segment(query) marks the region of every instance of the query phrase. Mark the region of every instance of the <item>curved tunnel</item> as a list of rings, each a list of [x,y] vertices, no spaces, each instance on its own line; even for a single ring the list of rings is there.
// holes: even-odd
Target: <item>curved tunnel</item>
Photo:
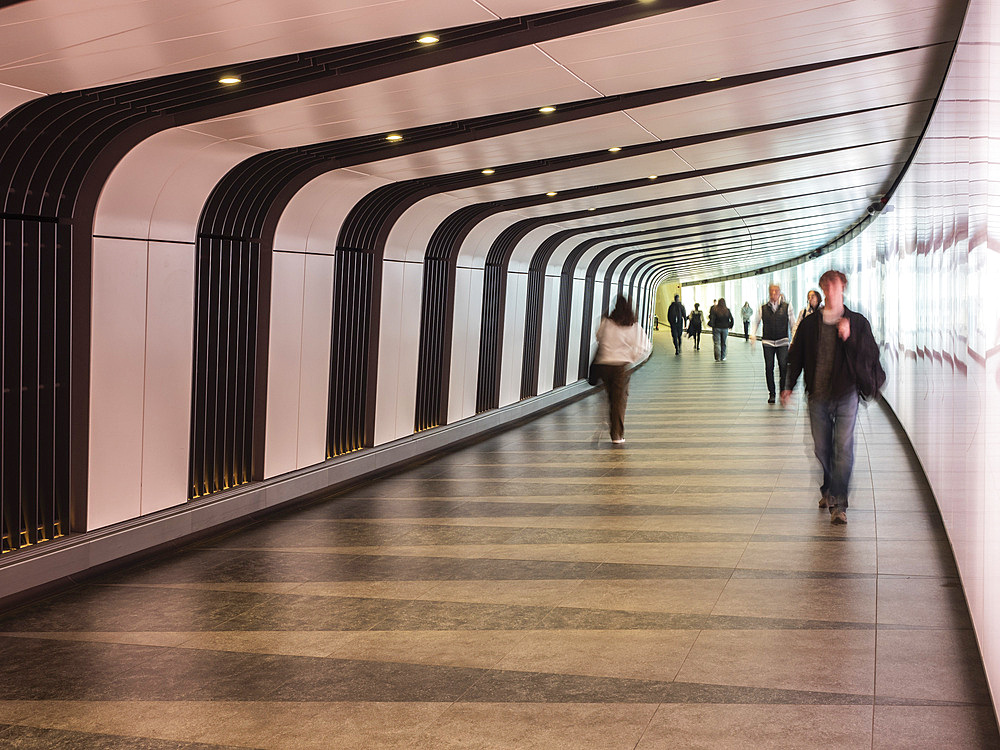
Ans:
[[[977,52],[988,2],[937,0],[879,3],[617,0],[611,2],[419,0],[379,5],[290,0],[256,18],[250,0],[202,2],[198,8],[139,3],[126,12],[103,0],[20,1],[0,7],[0,22],[19,37],[0,57],[0,181],[3,185],[3,563],[34,550],[149,521],[152,536],[124,545],[121,556],[228,521],[435,451],[584,394],[595,326],[618,293],[632,298],[647,329],[666,312],[657,290],[682,286],[684,299],[756,300],[772,278],[798,303],[826,267],[848,270],[853,299],[875,322],[890,378],[886,396],[921,458],[944,515],[983,514],[990,490],[968,494],[936,456],[939,409],[926,409],[927,399],[961,382],[967,401],[948,401],[955,412],[996,409],[996,248],[990,233],[988,117],[977,103],[989,77]],[[976,586],[988,565],[958,520],[950,530],[988,668],[996,672],[989,593]],[[991,436],[954,421],[948,432],[971,445],[964,472],[988,482]],[[1000,525],[982,526],[986,539],[1000,535]],[[19,588],[44,584],[30,574]],[[970,380],[989,394],[973,398]]]

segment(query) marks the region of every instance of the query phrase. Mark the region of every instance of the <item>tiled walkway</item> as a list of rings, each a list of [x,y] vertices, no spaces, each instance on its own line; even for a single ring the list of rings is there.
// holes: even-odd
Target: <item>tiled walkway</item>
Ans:
[[[0,746],[7,748],[385,748],[824,748],[1000,748],[965,604],[933,502],[906,446],[880,407],[861,410],[854,489],[848,527],[833,527],[818,498],[801,394],[790,409],[766,405],[760,351],[733,339],[727,363],[714,364],[709,344],[675,358],[659,333],[656,357],[634,377],[624,447],[612,446],[600,428],[601,401],[594,397],[457,453],[151,563],[89,583],[0,619]]]

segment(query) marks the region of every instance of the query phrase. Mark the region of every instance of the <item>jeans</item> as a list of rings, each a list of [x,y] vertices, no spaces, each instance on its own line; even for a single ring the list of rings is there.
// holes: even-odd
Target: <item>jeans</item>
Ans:
[[[682,341],[683,329],[683,324],[671,324],[671,330],[673,343],[675,347],[675,351],[680,351]]]
[[[748,331],[749,333],[749,321],[743,321],[744,333],[745,338],[749,338]]]
[[[727,341],[729,330],[725,328],[713,328],[713,344],[715,359],[717,361],[725,360],[727,351]]]
[[[780,382],[778,390],[784,390],[784,385],[786,377],[788,350],[788,345],[776,347],[767,345],[762,346],[764,355],[766,382],[770,396],[774,397],[776,394],[776,387],[773,374],[775,356],[777,355]]]
[[[859,400],[857,393],[853,391],[838,399],[809,399],[808,406],[815,453],[823,469],[822,495],[828,496],[830,509],[838,507],[845,510],[848,506],[848,493],[854,459],[854,432]]]

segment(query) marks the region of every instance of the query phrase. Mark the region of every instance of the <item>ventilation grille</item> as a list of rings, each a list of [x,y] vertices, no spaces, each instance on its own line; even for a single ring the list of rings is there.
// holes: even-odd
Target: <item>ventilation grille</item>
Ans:
[[[3,218],[2,226],[4,252],[2,270],[2,329],[3,333],[2,400],[0,404],[0,448],[2,455],[0,506],[2,513],[2,552],[6,552],[63,536],[69,532],[69,430],[69,399],[70,243],[69,228],[52,221],[31,221]]]
[[[191,499],[224,490],[252,481],[261,472],[254,460],[254,411],[258,377],[256,364],[258,332],[258,297],[260,269],[260,247],[254,243],[199,238],[197,246],[196,308],[189,486]]]

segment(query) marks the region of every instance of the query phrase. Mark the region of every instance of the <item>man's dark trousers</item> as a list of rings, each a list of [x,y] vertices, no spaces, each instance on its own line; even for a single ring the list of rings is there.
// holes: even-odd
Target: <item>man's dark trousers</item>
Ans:
[[[779,372],[780,386],[779,390],[784,390],[785,386],[788,354],[788,345],[778,346],[762,345],[765,362],[765,367],[766,381],[770,397],[775,397],[776,393],[776,386],[774,378],[774,361],[777,357]]]

